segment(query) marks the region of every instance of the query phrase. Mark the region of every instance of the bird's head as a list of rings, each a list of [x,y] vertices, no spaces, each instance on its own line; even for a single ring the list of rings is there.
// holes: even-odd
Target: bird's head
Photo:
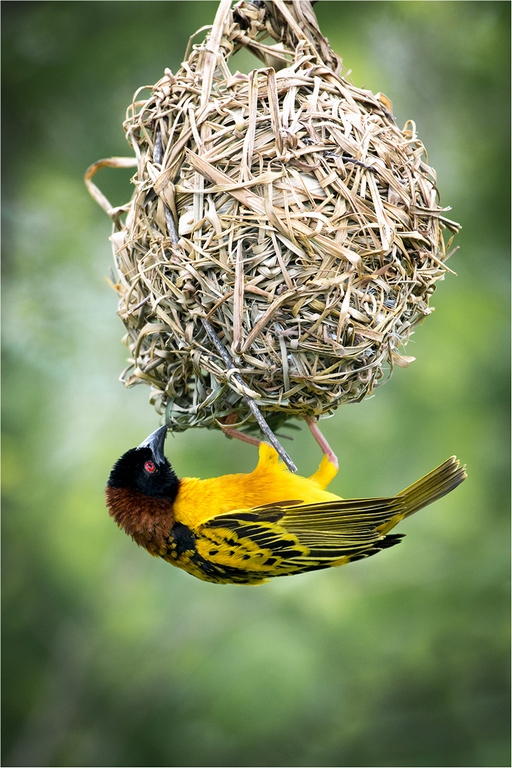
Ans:
[[[116,462],[111,472],[107,486],[113,488],[122,488],[153,497],[166,498],[172,501],[177,496],[179,482],[163,452],[167,428],[167,424],[152,433],[137,447],[129,450]]]
[[[110,514],[122,528],[140,544],[148,547],[148,541],[158,535],[168,532],[173,523],[173,503],[179,491],[179,480],[170,465],[163,452],[167,428],[167,424],[152,433],[136,448],[131,449],[121,456],[112,468],[107,484],[106,494],[107,506]]]

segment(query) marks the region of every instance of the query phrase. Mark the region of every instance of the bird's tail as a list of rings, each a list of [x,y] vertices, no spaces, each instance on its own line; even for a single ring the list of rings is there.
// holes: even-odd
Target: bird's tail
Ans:
[[[406,509],[405,517],[434,502],[450,492],[466,479],[465,466],[461,466],[456,457],[452,457],[400,493],[397,498],[402,500]]]

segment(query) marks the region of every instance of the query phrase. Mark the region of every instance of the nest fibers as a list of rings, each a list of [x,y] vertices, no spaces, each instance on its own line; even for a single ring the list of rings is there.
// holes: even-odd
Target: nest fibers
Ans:
[[[242,430],[255,425],[248,401],[255,401],[265,417],[316,417],[333,412],[342,403],[359,401],[390,374],[394,365],[407,365],[412,359],[401,354],[413,327],[430,313],[429,302],[436,282],[445,276],[447,252],[442,230],[458,231],[458,225],[446,218],[437,198],[436,177],[411,121],[400,131],[391,113],[392,107],[387,97],[354,87],[341,73],[341,62],[320,33],[310,2],[270,1],[232,3],[221,0],[215,20],[203,43],[193,44],[176,76],[168,70],[144,100],[138,90],[123,126],[136,160],[117,158],[99,162],[88,171],[88,187],[114,220],[113,244],[118,274],[119,313],[127,329],[125,340],[133,358],[121,378],[128,386],[142,382],[152,385],[151,401],[176,429],[234,423]],[[114,210],[89,179],[101,165],[136,165],[133,196],[128,204]],[[245,46],[266,65],[246,75],[229,69],[229,56]]]

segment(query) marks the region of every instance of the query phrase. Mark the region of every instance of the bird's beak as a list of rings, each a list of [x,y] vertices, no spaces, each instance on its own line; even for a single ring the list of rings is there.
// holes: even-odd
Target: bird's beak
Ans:
[[[146,447],[151,449],[156,463],[161,464],[165,462],[164,450],[164,446],[168,425],[166,424],[153,432],[137,447],[140,448]]]

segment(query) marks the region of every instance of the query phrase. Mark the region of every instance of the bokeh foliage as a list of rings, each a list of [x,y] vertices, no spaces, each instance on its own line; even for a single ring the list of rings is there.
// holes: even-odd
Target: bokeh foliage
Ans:
[[[4,208],[3,395],[3,764],[7,766],[402,766],[510,766],[508,696],[509,250],[510,3],[504,2],[383,2],[319,2],[315,7],[322,28],[358,84],[389,95],[399,124],[413,117],[438,175],[442,201],[463,226],[450,274],[435,295],[436,312],[416,332],[406,351],[418,359],[362,404],[343,407],[323,428],[341,459],[341,471],[332,488],[344,496],[395,493],[455,452],[468,465],[469,479],[457,491],[401,526],[407,536],[401,546],[347,568],[280,580],[257,588],[206,585],[139,550],[115,528],[104,509],[103,488],[112,462],[158,425],[143,386],[127,392],[117,380],[125,359],[115,296],[104,280],[111,265],[108,219],[86,195],[81,176],[97,158],[128,153],[120,125],[135,88],[158,81],[165,67],[177,70],[190,33],[213,20],[215,2],[6,2],[2,3]],[[251,469],[255,451],[213,432],[190,431],[168,441],[167,453],[179,474],[207,476]],[[303,474],[312,472],[320,456],[304,430],[288,445]],[[129,172],[103,172],[99,182],[116,204],[127,200]],[[253,66],[241,56],[239,68]]]

